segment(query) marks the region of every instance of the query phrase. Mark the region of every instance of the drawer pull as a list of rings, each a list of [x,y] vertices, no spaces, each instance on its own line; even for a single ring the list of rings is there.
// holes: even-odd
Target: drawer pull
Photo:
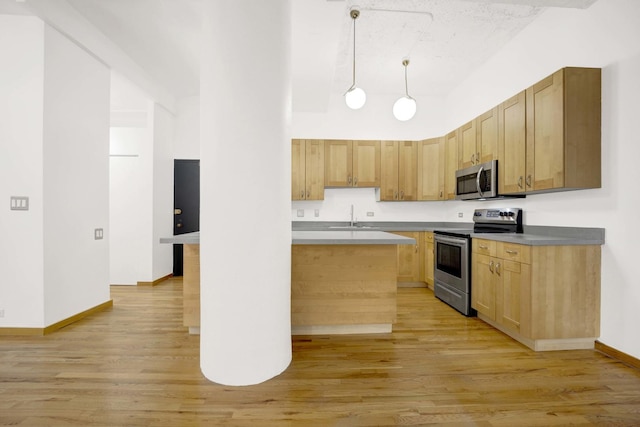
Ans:
[[[494,273],[494,262],[492,261],[490,261],[489,265],[489,269],[491,273]]]
[[[518,251],[510,250],[506,250],[506,253],[514,255],[517,255],[518,253]]]
[[[484,245],[479,245],[479,249],[489,249],[488,246]]]

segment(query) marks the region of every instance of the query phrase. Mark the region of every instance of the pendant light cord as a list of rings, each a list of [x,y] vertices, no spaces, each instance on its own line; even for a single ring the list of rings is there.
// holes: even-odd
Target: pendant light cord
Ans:
[[[412,99],[413,99],[408,93],[408,79],[407,75],[408,71],[407,70],[409,63],[409,59],[404,59],[402,63],[404,65],[405,71],[404,69],[405,87],[405,93],[407,98]]]

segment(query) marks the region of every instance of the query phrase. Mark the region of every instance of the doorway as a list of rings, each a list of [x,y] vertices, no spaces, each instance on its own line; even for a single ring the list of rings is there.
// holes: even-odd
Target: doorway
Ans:
[[[200,195],[200,160],[190,160],[174,159],[174,221],[173,234],[177,235],[199,231]],[[183,276],[183,244],[174,244],[173,249],[173,276]]]

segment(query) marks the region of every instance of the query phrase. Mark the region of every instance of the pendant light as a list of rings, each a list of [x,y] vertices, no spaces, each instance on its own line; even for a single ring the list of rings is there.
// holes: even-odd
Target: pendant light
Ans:
[[[403,96],[396,101],[393,107],[393,113],[396,119],[400,121],[407,121],[411,119],[415,115],[417,107],[415,99],[411,97],[408,93],[407,72],[407,67],[409,64],[409,59],[405,59],[401,62],[405,69],[404,75],[405,81],[405,96]]]
[[[345,101],[348,107],[355,110],[359,109],[366,103],[366,94],[362,89],[356,86],[355,75],[356,77],[356,62],[355,58],[356,50],[356,19],[359,17],[360,11],[353,9],[349,12],[353,22],[353,63],[352,84],[345,94]]]

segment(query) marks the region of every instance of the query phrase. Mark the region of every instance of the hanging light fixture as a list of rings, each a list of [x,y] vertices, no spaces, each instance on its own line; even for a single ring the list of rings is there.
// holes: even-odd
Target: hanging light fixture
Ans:
[[[405,81],[405,96],[403,96],[396,101],[393,107],[393,113],[396,119],[400,121],[407,121],[411,119],[416,113],[417,105],[415,99],[411,97],[408,93],[407,72],[407,67],[410,62],[408,58],[404,58],[402,63],[405,69],[404,75]]]
[[[355,110],[359,109],[366,103],[366,95],[363,89],[356,86],[355,75],[356,77],[356,62],[355,58],[356,50],[356,20],[360,14],[359,10],[353,9],[349,12],[353,22],[353,65],[352,84],[345,94],[345,101],[348,107]]]

